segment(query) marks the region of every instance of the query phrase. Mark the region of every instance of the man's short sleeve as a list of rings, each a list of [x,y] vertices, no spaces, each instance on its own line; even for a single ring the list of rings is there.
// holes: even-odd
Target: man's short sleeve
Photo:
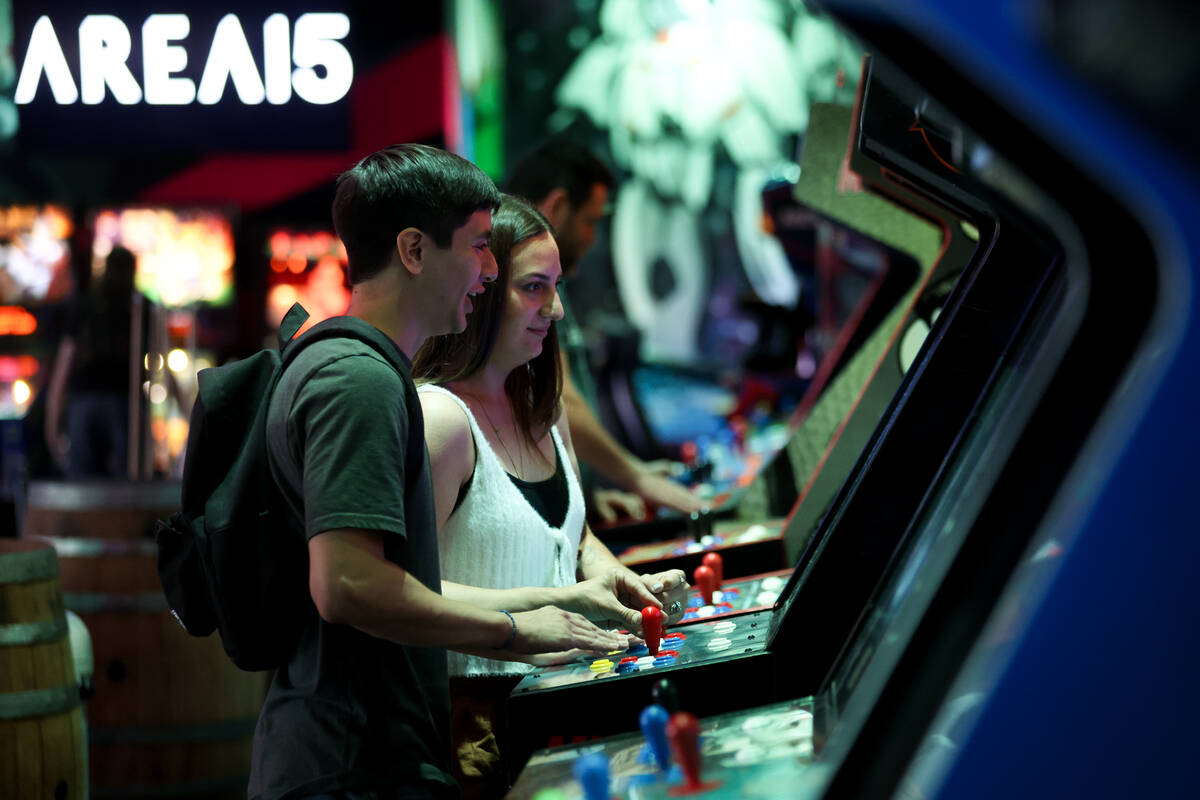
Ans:
[[[409,431],[403,380],[389,364],[374,353],[355,353],[338,357],[314,371],[298,391],[287,422],[303,468],[303,490],[306,538],[335,528],[355,528],[405,534],[405,460]]]

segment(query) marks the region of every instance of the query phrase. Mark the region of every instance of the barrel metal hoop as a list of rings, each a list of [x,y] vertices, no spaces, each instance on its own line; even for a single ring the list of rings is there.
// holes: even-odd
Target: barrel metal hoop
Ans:
[[[80,704],[79,686],[74,684],[57,687],[16,692],[0,693],[0,719],[9,720],[54,715],[71,710]]]
[[[88,558],[111,556],[149,556],[157,554],[157,545],[153,540],[143,539],[94,539],[75,537],[64,537],[42,536],[42,539],[52,544],[59,557]]]
[[[243,773],[227,777],[170,784],[141,784],[118,786],[100,786],[93,784],[89,787],[92,800],[104,800],[108,798],[194,798],[204,796],[223,795],[245,790],[249,780],[249,773]]]
[[[235,740],[253,734],[258,718],[253,716],[219,722],[166,726],[92,726],[89,730],[90,741],[97,744],[151,744],[196,743]]]
[[[53,547],[41,547],[33,550],[6,553],[0,561],[0,583],[26,583],[56,579],[59,575],[57,557]]]
[[[96,480],[92,481],[34,481],[30,483],[27,494],[27,508],[60,511],[90,511],[106,509],[176,509],[180,506],[181,484],[177,481],[134,482],[129,481]]]
[[[26,645],[61,640],[68,634],[68,625],[65,617],[60,614],[59,618],[49,621],[0,624],[0,646]]]
[[[167,610],[166,597],[160,592],[148,592],[124,594],[89,592],[80,593],[66,592],[63,597],[65,608],[80,614],[108,612],[158,612]]]

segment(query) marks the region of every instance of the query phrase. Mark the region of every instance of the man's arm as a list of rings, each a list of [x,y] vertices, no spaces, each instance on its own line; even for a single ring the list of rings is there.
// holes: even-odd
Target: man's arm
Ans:
[[[354,529],[337,529],[314,535],[308,542],[310,561],[309,587],[318,612],[325,621],[354,627],[370,635],[407,645],[441,647],[507,660],[521,660],[521,655],[577,649],[604,652],[625,648],[626,638],[602,630],[578,614],[551,607],[515,612],[512,619],[499,611],[475,606],[434,593],[397,565],[384,559],[382,536],[390,534]]]
[[[652,504],[665,506],[687,513],[701,510],[704,504],[685,488],[661,475],[626,449],[610,435],[597,418],[571,378],[565,352],[560,352],[563,381],[563,401],[579,459],[614,484],[643,498]]]

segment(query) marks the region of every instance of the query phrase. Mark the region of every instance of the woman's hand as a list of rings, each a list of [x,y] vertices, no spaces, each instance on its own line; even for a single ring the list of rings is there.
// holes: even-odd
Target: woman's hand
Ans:
[[[615,621],[622,627],[640,634],[641,628],[641,610],[648,606],[663,608],[661,604],[644,580],[626,568],[613,568],[600,575],[557,590],[556,605],[579,613],[596,622]]]
[[[664,624],[669,625],[677,623],[682,617],[686,610],[690,587],[682,570],[676,569],[658,573],[641,575],[640,579],[643,584],[655,597],[660,603],[666,617]]]

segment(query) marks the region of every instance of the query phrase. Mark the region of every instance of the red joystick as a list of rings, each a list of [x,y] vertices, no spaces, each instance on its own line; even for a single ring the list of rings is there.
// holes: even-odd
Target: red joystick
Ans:
[[[701,764],[699,742],[699,722],[696,716],[687,712],[677,712],[670,717],[666,727],[666,733],[673,756],[683,772],[685,781],[684,785],[671,788],[668,793],[672,796],[687,795],[716,788],[720,785],[720,781],[702,782],[701,777]]]
[[[715,585],[717,589],[721,589],[723,582],[723,561],[721,555],[715,552],[710,552],[705,554],[702,560],[702,564],[709,567],[713,572],[715,576]]]
[[[711,567],[702,564],[695,568],[693,575],[695,585],[698,587],[706,605],[711,605],[713,602],[713,595],[717,582],[717,577]]]
[[[663,620],[663,613],[661,609],[651,606],[647,606],[642,611],[643,636],[650,655],[657,657],[662,636]]]

